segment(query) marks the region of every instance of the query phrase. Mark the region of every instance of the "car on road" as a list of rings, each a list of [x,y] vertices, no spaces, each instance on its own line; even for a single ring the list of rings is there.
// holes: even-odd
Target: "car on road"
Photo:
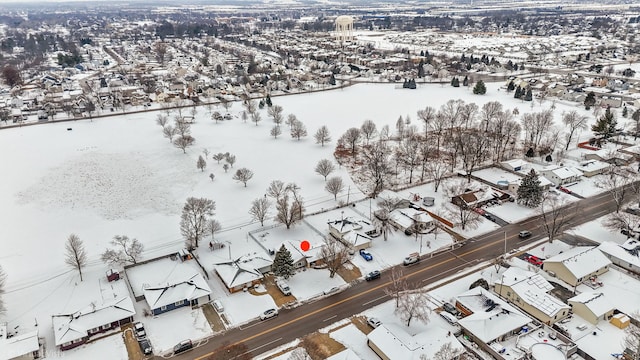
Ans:
[[[323,294],[326,295],[332,294],[337,292],[341,289],[338,287],[333,287],[329,289],[323,291]]]
[[[144,339],[140,339],[138,342],[142,352],[145,355],[149,355],[153,354],[153,350],[150,342],[149,339],[145,338]]]
[[[366,261],[370,261],[374,258],[373,257],[370,253],[363,249],[361,249],[360,248],[359,253]]]
[[[420,259],[419,254],[417,253],[413,253],[403,259],[403,265],[407,266],[413,264],[417,263]]]
[[[375,279],[379,279],[381,276],[381,274],[379,270],[375,270],[371,272],[370,272],[365,276],[365,280],[368,281],[374,280]]]
[[[265,320],[275,317],[278,315],[278,310],[274,308],[270,308],[272,309],[269,309],[260,314],[260,319],[264,321]]]
[[[369,317],[367,320],[367,324],[373,328],[377,328],[378,327],[381,325],[381,321],[378,319],[374,317]]]
[[[625,209],[625,212],[629,213],[633,215],[640,215],[640,208],[637,208],[629,207]]]
[[[528,238],[532,235],[530,231],[526,230],[521,230],[518,235],[520,239],[524,239]]]
[[[543,263],[543,261],[539,258],[533,255],[529,255],[525,257],[525,260],[530,263],[537,266],[541,266]]]
[[[146,337],[146,331],[143,324],[141,322],[138,322],[134,323],[134,329],[136,337],[136,338],[141,339]]]
[[[175,355],[188,351],[192,349],[193,349],[193,344],[191,340],[184,340],[174,346],[173,350],[174,354]]]

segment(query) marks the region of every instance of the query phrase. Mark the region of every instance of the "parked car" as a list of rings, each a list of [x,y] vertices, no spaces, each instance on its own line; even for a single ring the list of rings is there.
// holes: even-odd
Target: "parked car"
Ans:
[[[360,248],[359,253],[366,261],[370,261],[374,258],[373,257],[370,253],[363,249],[361,249]]]
[[[372,327],[375,328],[376,328],[381,325],[381,321],[378,319],[374,317],[369,317],[367,320],[367,324]]]
[[[145,338],[144,339],[140,339],[138,342],[142,352],[145,355],[151,355],[153,352],[153,350],[150,342],[149,339]]]
[[[333,287],[331,288],[323,291],[324,295],[327,295],[335,293],[339,291],[341,289],[338,287]]]
[[[220,313],[224,312],[224,308],[223,305],[219,299],[216,299],[212,301],[213,306],[218,313]]]
[[[173,350],[174,354],[175,355],[188,351],[194,348],[191,340],[184,340],[174,346]]]
[[[280,279],[278,279],[277,281],[276,279],[276,284],[279,290],[286,296],[292,295],[289,287],[287,283]]]
[[[413,264],[417,263],[420,259],[419,254],[417,253],[413,253],[403,259],[403,265],[407,266]]]
[[[526,230],[521,230],[523,231],[520,231],[518,236],[519,236],[520,239],[525,239],[531,236],[532,235],[530,231]]]
[[[141,322],[138,322],[134,323],[134,328],[135,334],[138,339],[141,339],[146,337],[146,332],[144,326]]]
[[[635,208],[629,207],[625,209],[626,212],[635,215],[640,215],[640,208]]]
[[[558,190],[559,190],[568,194],[570,194],[573,192],[567,188],[562,186],[558,186]]]
[[[445,319],[448,323],[452,325],[456,325],[458,321],[457,320],[456,316],[453,315],[447,312],[440,312],[440,316]]]
[[[479,214],[482,215],[483,215],[487,212],[483,209],[478,207],[477,208],[473,208],[473,212],[474,211]]]
[[[269,309],[260,314],[260,319],[262,320],[266,320],[277,316],[278,314],[278,310],[274,308],[270,308],[272,309]]]
[[[379,270],[375,270],[371,272],[370,272],[365,276],[365,280],[368,281],[374,280],[375,279],[379,279],[381,276],[381,274]]]
[[[454,316],[457,316],[458,312],[455,306],[447,302],[445,302],[444,304],[443,302],[442,308],[448,313]]]
[[[529,255],[524,259],[527,261],[532,264],[537,266],[541,266],[543,263],[543,261],[539,258],[535,256],[531,255]]]

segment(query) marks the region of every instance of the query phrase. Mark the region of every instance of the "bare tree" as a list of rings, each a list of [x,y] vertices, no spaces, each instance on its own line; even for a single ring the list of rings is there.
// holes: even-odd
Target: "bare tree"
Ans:
[[[271,129],[270,131],[270,135],[277,139],[278,136],[281,135],[282,131],[280,127],[278,125],[274,125]]]
[[[633,186],[629,186],[630,184],[635,183],[638,179],[638,173],[627,167],[622,167],[612,166],[603,174],[599,178],[596,182],[596,186],[605,190],[610,193],[616,205],[616,213],[620,211],[626,196],[631,189],[633,192]]]
[[[426,139],[428,135],[428,131],[432,128],[432,123],[435,119],[436,115],[436,110],[433,108],[429,106],[422,110],[419,110],[417,113],[418,118],[424,122],[425,137]]]
[[[167,44],[163,42],[158,42],[154,44],[154,49],[156,56],[157,61],[162,65],[163,65],[165,60],[168,48]]]
[[[246,168],[241,168],[236,171],[236,172],[233,177],[234,180],[238,181],[243,183],[245,188],[247,186],[247,182],[253,177],[254,173],[250,170]]]
[[[403,271],[397,267],[393,267],[390,275],[390,279],[389,284],[384,290],[385,294],[390,297],[396,299],[396,309],[398,309],[400,305],[400,301],[401,293],[408,290],[408,285],[406,279],[403,275]]]
[[[232,102],[224,98],[223,97],[220,101],[221,106],[224,108],[226,113],[228,113],[232,106]]]
[[[324,244],[321,250],[321,255],[330,273],[330,278],[333,278],[339,269],[348,261],[349,255],[349,249],[335,238],[331,236],[326,236],[324,240]]]
[[[214,181],[215,176],[212,172],[211,174],[210,172],[209,177],[211,180],[212,181]]]
[[[445,177],[447,173],[447,164],[443,161],[439,161],[435,160],[427,162],[426,170],[429,176],[434,182],[434,191],[437,192],[440,185],[442,181]]]
[[[285,190],[285,185],[282,181],[278,180],[273,180],[267,189],[266,195],[275,199],[279,198],[284,194]]]
[[[285,225],[287,229],[290,229],[292,225],[302,220],[304,211],[303,199],[299,192],[299,187],[292,183],[286,186],[283,193],[276,199],[276,208],[277,212],[275,220]]]
[[[615,232],[625,229],[627,232],[627,239],[634,235],[632,232],[636,226],[638,222],[637,216],[630,214],[626,212],[615,212],[607,215],[601,222],[604,227]]]
[[[80,239],[76,234],[71,234],[68,238],[65,247],[66,254],[65,255],[65,263],[74,269],[78,270],[80,276],[80,280],[83,281],[82,268],[86,266],[88,261],[86,253],[83,242]]]
[[[625,330],[625,335],[622,342],[622,345],[626,351],[624,351],[627,359],[634,360],[640,360],[640,328],[634,324],[630,324]],[[637,319],[640,314],[636,313],[633,317]]]
[[[202,156],[203,155],[199,155],[199,157],[197,161],[197,168],[201,170],[203,172],[206,167],[207,164],[205,160]]]
[[[413,175],[414,171],[421,161],[420,144],[419,139],[415,136],[406,136],[400,143],[397,151],[400,157],[401,164],[409,173],[409,183],[412,183]]]
[[[363,154],[364,162],[372,181],[371,196],[375,198],[384,188],[391,170],[391,165],[389,159],[390,151],[385,142],[378,141],[371,145]]]
[[[282,106],[278,105],[274,105],[268,108],[268,115],[272,118],[274,123],[279,127],[280,125],[283,121],[283,110]]]
[[[563,114],[562,121],[566,127],[566,143],[565,150],[568,150],[574,134],[578,130],[586,130],[588,118],[585,116],[579,114],[576,110],[572,110],[567,113]]]
[[[456,220],[464,231],[467,227],[471,228],[475,228],[479,225],[481,218],[479,214],[463,204],[457,205],[452,203],[448,203],[443,205],[446,214]],[[456,181],[448,185],[445,191],[450,199],[451,198],[464,193],[466,188],[464,181]]]
[[[145,246],[136,239],[131,239],[125,235],[116,235],[110,242],[112,246],[116,247],[116,249],[106,249],[101,255],[102,261],[108,264],[115,265],[123,265],[127,263],[136,264],[140,259]]]
[[[205,160],[207,159],[209,154],[210,154],[210,151],[206,148],[204,148],[203,151],[204,156]]]
[[[292,114],[289,114],[286,121],[286,124],[291,128],[296,121],[298,121],[296,115]]]
[[[540,207],[538,209],[538,214],[541,215],[542,221],[542,228],[548,237],[548,241],[552,242],[557,236],[565,231],[569,230],[574,226],[573,221],[578,215],[578,208],[574,205],[568,205],[565,200],[561,200],[552,193],[546,193],[543,197]]]
[[[206,198],[197,198],[191,197],[187,199],[182,211],[180,225],[181,234],[182,234],[189,249],[193,249],[199,247],[199,241],[206,230],[206,226],[210,216],[213,216],[216,205],[214,201]]]
[[[187,122],[180,116],[177,116],[174,121],[175,125],[175,132],[181,136],[191,135],[191,125]]]
[[[324,144],[330,142],[331,140],[330,134],[328,129],[327,126],[323,125],[316,132],[314,136],[316,143],[317,144],[321,144],[321,146],[324,146]]]
[[[222,227],[220,223],[216,220],[215,219],[211,219],[207,222],[206,226],[206,230],[211,234],[211,238],[214,239],[214,237],[215,233],[216,233],[222,229]]]
[[[172,127],[173,126],[166,124],[163,128],[163,136],[169,139],[170,142],[173,142],[173,138],[175,134],[176,136],[176,129]]]
[[[360,129],[354,127],[349,129],[343,134],[341,138],[342,142],[346,145],[348,145],[351,150],[352,155],[354,155],[356,151],[356,147],[360,141],[360,140],[362,136]]]
[[[219,165],[220,161],[225,159],[225,154],[223,153],[219,153],[212,155],[212,159],[216,160]]]
[[[433,360],[448,360],[455,359],[464,353],[464,350],[458,349],[454,349],[451,342],[445,342],[440,348],[434,355]]]
[[[396,308],[395,313],[399,314],[401,320],[406,321],[407,326],[410,326],[410,322],[414,318],[428,324],[430,316],[429,302],[427,294],[425,290],[414,290],[412,291],[405,291],[400,294],[398,305]]]
[[[257,111],[257,104],[255,100],[248,100],[243,103],[244,108],[245,106],[246,112],[250,115],[251,115]]]
[[[236,157],[237,156],[226,153],[228,154],[225,154],[225,160],[232,168],[236,161]]]
[[[159,125],[164,128],[166,124],[167,124],[169,120],[168,116],[167,116],[163,114],[158,114],[156,118],[156,123]]]
[[[325,181],[326,181],[327,176],[331,174],[335,169],[334,165],[330,160],[326,159],[321,159],[317,164],[315,168],[315,172],[324,177]]]
[[[325,189],[330,193],[334,195],[334,200],[337,200],[337,194],[344,190],[344,185],[341,177],[336,176],[331,178],[326,182]]]
[[[190,147],[191,146],[195,143],[195,138],[194,138],[190,135],[183,135],[185,136],[180,136],[175,139],[173,143],[175,147],[176,147],[182,150],[186,155],[186,148]]]
[[[261,226],[264,226],[264,222],[268,216],[269,209],[271,205],[270,201],[269,201],[266,196],[260,197],[252,201],[252,204],[249,213],[252,217],[252,219],[261,223]]]
[[[534,150],[537,149],[545,135],[549,130],[553,123],[553,110],[545,110],[538,113],[528,113],[523,115],[522,120],[522,127],[525,132],[525,137],[528,143]]]
[[[471,173],[481,164],[487,159],[489,143],[488,138],[483,134],[478,131],[472,130],[470,131],[466,131],[459,133],[455,136],[455,143],[465,171],[468,183],[471,179]]]
[[[362,134],[366,140],[367,145],[368,144],[370,139],[376,135],[377,129],[375,124],[372,120],[366,119],[363,123],[360,129]]]
[[[390,138],[390,128],[388,124],[382,127],[379,134],[379,140],[384,141],[389,140]]]
[[[297,120],[291,126],[290,131],[291,137],[297,139],[295,140],[299,140],[303,137],[307,137],[307,131],[305,126],[301,121]]]
[[[252,122],[254,122],[257,127],[258,123],[259,122],[262,120],[261,115],[259,112],[255,112],[251,113],[251,118]]]
[[[5,291],[5,287],[6,283],[7,275],[1,265],[0,267],[0,314],[3,314],[6,310],[2,296]]]

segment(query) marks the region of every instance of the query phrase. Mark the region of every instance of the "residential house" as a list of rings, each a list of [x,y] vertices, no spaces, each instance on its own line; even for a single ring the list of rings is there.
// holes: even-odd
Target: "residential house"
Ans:
[[[500,162],[500,165],[504,168],[510,171],[517,172],[519,172],[530,168],[531,166],[529,163],[521,159],[513,159],[509,160]]]
[[[264,278],[264,274],[271,271],[272,260],[265,257],[256,254],[252,255],[244,255],[236,259],[222,261],[215,264],[215,272],[223,282],[227,288],[232,293],[237,292],[261,283]]]
[[[573,183],[579,181],[583,174],[578,170],[572,167],[551,165],[544,168],[540,171],[541,174],[551,181],[556,185],[563,185]]]
[[[181,307],[202,305],[210,300],[211,290],[203,276],[202,269],[187,251],[180,252],[130,265],[124,267],[128,281],[136,301],[145,300],[151,312],[156,315],[170,311]]]
[[[409,334],[406,330],[406,326],[402,326],[394,323],[383,323],[367,335],[367,344],[382,360],[408,360],[433,359],[436,353],[446,344],[451,344],[452,355],[446,359],[448,360],[458,359],[466,351],[462,345],[451,332],[436,326],[430,326],[423,332],[413,335]]]
[[[19,360],[36,359],[43,355],[43,354],[39,340],[37,330],[24,332],[25,333],[10,334],[8,330],[7,323],[0,323],[0,358],[11,360]]]
[[[621,107],[623,102],[621,97],[611,96],[606,96],[604,95],[599,98],[598,105],[602,107],[607,107],[616,108]]]
[[[494,287],[495,292],[541,322],[550,325],[567,317],[570,312],[570,307],[548,293],[553,287],[548,281],[538,274],[515,267],[511,267],[503,273],[500,279],[496,280]]]
[[[576,286],[584,281],[597,278],[597,276],[608,271],[611,262],[597,247],[575,247],[545,260],[543,264],[543,269],[548,272],[552,272],[560,279],[572,286]]]
[[[374,234],[376,230],[372,223],[367,220],[361,219],[356,220],[352,217],[348,217],[340,220],[330,221],[328,222],[330,235],[342,242],[345,245],[356,251],[370,247],[372,239],[369,234]]]
[[[611,164],[606,162],[593,159],[594,160],[590,160],[580,163],[578,168],[580,172],[582,172],[585,177],[591,177],[596,175],[601,174],[611,167]]]
[[[412,208],[394,209],[389,215],[389,223],[401,231],[405,231],[408,229],[412,229],[417,228],[421,232],[425,231],[433,226],[433,218],[428,213],[428,212]]]
[[[640,241],[632,238],[621,244],[609,241],[604,241],[597,247],[612,263],[636,274],[640,274],[640,257],[638,256],[640,253]]]
[[[487,348],[487,344],[496,341],[503,341],[512,337],[520,333],[523,328],[533,320],[511,305],[490,292],[481,287],[476,287],[456,296],[456,307],[464,317],[458,320],[458,324],[462,327],[464,334],[477,344],[482,348]]]
[[[510,181],[507,186],[508,191],[512,193],[513,194],[517,194],[517,192],[521,184],[523,179],[521,178],[513,181]],[[553,183],[548,179],[544,176],[538,176],[538,179],[540,182],[539,186],[544,190],[548,190],[552,185]]]
[[[61,350],[67,350],[84,344],[93,336],[114,329],[131,322],[136,312],[124,281],[109,282],[108,285],[102,286],[106,279],[101,279],[101,289],[96,301],[91,302],[87,301],[86,305],[72,311],[54,314],[52,318],[55,344]]]
[[[613,305],[603,293],[589,292],[585,292],[568,299],[568,302],[572,309],[572,312],[593,324],[597,324],[600,320],[609,321],[613,315],[614,309]]]

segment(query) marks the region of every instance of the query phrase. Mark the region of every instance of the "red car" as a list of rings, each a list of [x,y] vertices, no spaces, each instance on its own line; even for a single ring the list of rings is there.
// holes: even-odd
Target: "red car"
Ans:
[[[569,189],[561,186],[558,187],[559,190],[564,192],[568,194],[570,194],[573,192]]]
[[[525,260],[532,264],[537,266],[541,266],[543,263],[543,261],[539,258],[535,256],[531,255],[530,255],[526,257]]]

